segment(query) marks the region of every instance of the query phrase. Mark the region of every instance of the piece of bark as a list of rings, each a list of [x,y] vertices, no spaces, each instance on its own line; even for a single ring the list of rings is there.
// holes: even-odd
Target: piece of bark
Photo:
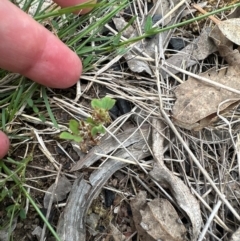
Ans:
[[[117,161],[113,159],[109,158],[101,167],[93,172],[90,176],[89,180],[89,184],[81,177],[75,181],[66,206],[63,213],[60,218],[57,228],[57,232],[62,241],[85,241],[85,236],[86,232],[85,227],[85,218],[88,210],[92,202],[100,193],[102,188],[111,176],[118,170],[129,164],[125,162]],[[139,141],[128,147],[128,149],[131,155],[124,149],[117,150],[114,156],[134,161],[134,156],[137,160],[141,160],[151,155],[149,151],[144,151],[142,147],[146,144],[144,139],[137,139]],[[102,157],[98,156],[99,160]]]
[[[165,165],[163,159],[162,151],[158,151],[164,149],[164,147],[165,125],[163,121],[154,119],[153,122],[153,127],[157,130],[152,132],[152,150],[154,158],[156,162],[154,165],[153,170],[149,173],[151,177],[161,185],[166,188],[170,190],[173,197],[180,209],[184,211],[187,215],[187,217],[190,221],[192,225],[192,230],[190,231],[192,235],[191,240],[196,241],[201,229],[202,221],[201,212],[199,203],[195,197],[192,194],[189,189],[180,178],[176,177]]]
[[[82,221],[86,219],[85,218],[84,215],[86,211],[86,206],[88,206],[88,201],[87,196],[91,189],[91,185],[86,182],[83,178],[83,176],[81,176],[81,177],[76,180],[75,180],[65,208],[59,219],[59,221],[57,227],[57,232],[61,240],[62,241],[74,241],[85,240],[85,223]]]
[[[140,130],[135,129],[137,128],[132,128],[127,130],[120,134],[116,135],[116,138],[112,137],[109,137],[109,135],[107,135],[100,141],[100,145],[93,147],[89,152],[84,158],[79,160],[72,168],[71,171],[75,171],[85,167],[89,167],[90,166],[94,163],[101,158],[100,156],[95,154],[96,153],[107,154],[116,149],[119,148],[127,147],[137,142],[144,137],[146,138],[147,134],[149,131],[149,127],[147,126],[142,126],[144,127]],[[124,144],[120,145],[119,142]]]

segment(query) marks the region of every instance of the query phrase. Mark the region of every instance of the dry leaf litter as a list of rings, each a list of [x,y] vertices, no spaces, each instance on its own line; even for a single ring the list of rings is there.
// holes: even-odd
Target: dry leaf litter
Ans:
[[[49,183],[42,204],[49,211],[54,210],[61,214],[57,219],[57,232],[62,241],[96,240],[163,241],[240,240],[239,228],[240,220],[239,153],[240,149],[239,126],[239,96],[240,92],[239,79],[239,22],[238,8],[230,12],[218,15],[219,21],[214,27],[210,19],[205,22],[198,35],[185,28],[172,29],[130,45],[128,52],[114,58],[107,63],[82,76],[81,92],[76,92],[74,98],[51,97],[51,103],[57,110],[54,114],[59,122],[61,130],[67,129],[65,124],[70,117],[65,115],[67,109],[71,116],[85,117],[89,115],[89,98],[107,94],[116,99],[123,99],[131,103],[131,111],[117,117],[107,129],[107,134],[100,140],[100,144],[84,154],[75,143],[68,145],[54,141],[46,142],[46,136],[53,136],[58,133],[48,121],[44,124],[38,119],[21,112],[18,117],[20,121],[27,121],[28,125],[42,125],[41,131],[34,127],[34,134],[39,145],[39,155],[43,156],[40,162],[43,172],[52,173],[57,178],[53,185]],[[181,21],[183,17],[196,11],[190,6],[188,1],[164,0],[148,2],[133,1],[129,9],[132,15],[138,16],[134,24],[123,32],[122,39],[128,39],[141,34],[147,16],[162,15],[157,20],[157,25],[163,27],[170,26]],[[125,11],[113,19],[114,29],[109,25],[104,26],[114,35],[128,24]],[[52,240],[41,226],[36,225],[31,237],[39,237],[48,236],[47,240]],[[184,40],[181,48],[177,50],[168,49],[170,40],[180,38]],[[64,158],[56,158],[60,155],[53,146],[58,145]],[[6,240],[6,231],[1,231],[1,240]],[[65,198],[67,203],[61,203]]]

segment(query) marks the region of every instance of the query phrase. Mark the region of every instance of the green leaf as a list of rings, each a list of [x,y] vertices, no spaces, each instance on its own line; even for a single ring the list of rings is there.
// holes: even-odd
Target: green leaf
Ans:
[[[25,210],[21,208],[20,211],[19,215],[22,220],[25,219],[26,219],[26,214]]]
[[[98,131],[96,127],[93,127],[91,130],[91,134],[93,137],[97,135],[98,133]]]
[[[62,139],[71,140],[75,139],[74,138],[74,137],[71,133],[67,132],[62,132],[59,137]]]
[[[121,34],[117,34],[114,38],[112,42],[113,47],[114,46],[118,46],[119,43],[121,38]]]
[[[0,197],[0,201],[1,201],[9,194],[8,190],[2,189],[1,188]]]
[[[79,133],[79,122],[73,119],[72,118],[69,122],[69,127],[73,134],[78,135]]]
[[[83,138],[80,136],[74,136],[73,142],[74,141],[78,143],[82,142]]]
[[[153,25],[152,18],[151,16],[147,16],[147,17],[144,28],[145,33],[146,33],[150,30],[151,30]]]
[[[91,101],[91,105],[93,109],[97,109],[97,108],[99,109],[110,110],[114,105],[116,101],[109,97],[105,97],[99,100],[100,99],[94,99]]]
[[[86,66],[90,63],[93,58],[93,55],[88,55],[83,61],[83,65]]]
[[[122,55],[126,54],[129,50],[129,48],[126,48],[124,45],[123,47],[119,47],[116,52],[118,55]]]
[[[30,107],[33,107],[34,103],[33,105],[33,100],[29,98],[28,100],[27,98],[27,102]]]
[[[105,97],[101,99],[102,103],[102,108],[106,110],[110,110],[115,104],[116,100],[113,99],[109,97]]]
[[[80,142],[81,142],[83,138],[80,136],[72,135],[71,133],[67,132],[62,132],[59,137],[62,139],[68,140],[72,140],[79,143]]]
[[[38,114],[39,112],[39,110],[37,106],[34,105],[32,106],[34,113]]]
[[[105,130],[103,126],[101,125],[97,126],[94,126],[91,130],[91,134],[93,137],[97,135],[99,133],[104,134],[105,132]]]
[[[158,27],[154,27],[145,32],[145,35],[151,36],[156,35],[156,32],[160,29]]]
[[[44,100],[45,105],[48,112],[48,114],[54,126],[54,127],[59,128],[58,125],[58,124],[54,116],[51,108],[50,105],[48,98],[48,96],[46,92],[46,87],[41,86],[43,87],[41,87],[42,96]]]
[[[96,122],[90,117],[88,117],[85,122],[91,125],[95,126],[96,124]]]
[[[94,99],[91,101],[91,105],[93,109],[101,108],[101,101],[98,99]]]

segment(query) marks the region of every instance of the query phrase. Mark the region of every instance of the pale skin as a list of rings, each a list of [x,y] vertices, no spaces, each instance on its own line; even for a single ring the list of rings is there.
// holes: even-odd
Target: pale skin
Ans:
[[[8,0],[0,0],[0,51],[1,55],[0,60],[0,68],[8,70],[12,72],[19,73],[27,77],[36,82],[49,87],[56,88],[67,88],[73,86],[78,81],[82,71],[82,64],[80,58],[54,35],[13,4]],[[10,143],[8,138],[4,133],[0,131],[0,158],[3,158],[7,154]],[[86,2],[89,0],[53,0],[62,7],[66,7]],[[87,13],[90,9],[84,11],[80,13]]]

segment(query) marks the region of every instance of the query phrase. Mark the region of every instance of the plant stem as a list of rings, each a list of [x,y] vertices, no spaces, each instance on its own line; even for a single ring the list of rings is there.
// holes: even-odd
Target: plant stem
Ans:
[[[209,13],[203,9],[203,8],[196,4],[194,4],[191,6],[200,12],[204,14]],[[222,21],[213,16],[209,16],[208,18],[209,18],[216,24],[218,24]]]

